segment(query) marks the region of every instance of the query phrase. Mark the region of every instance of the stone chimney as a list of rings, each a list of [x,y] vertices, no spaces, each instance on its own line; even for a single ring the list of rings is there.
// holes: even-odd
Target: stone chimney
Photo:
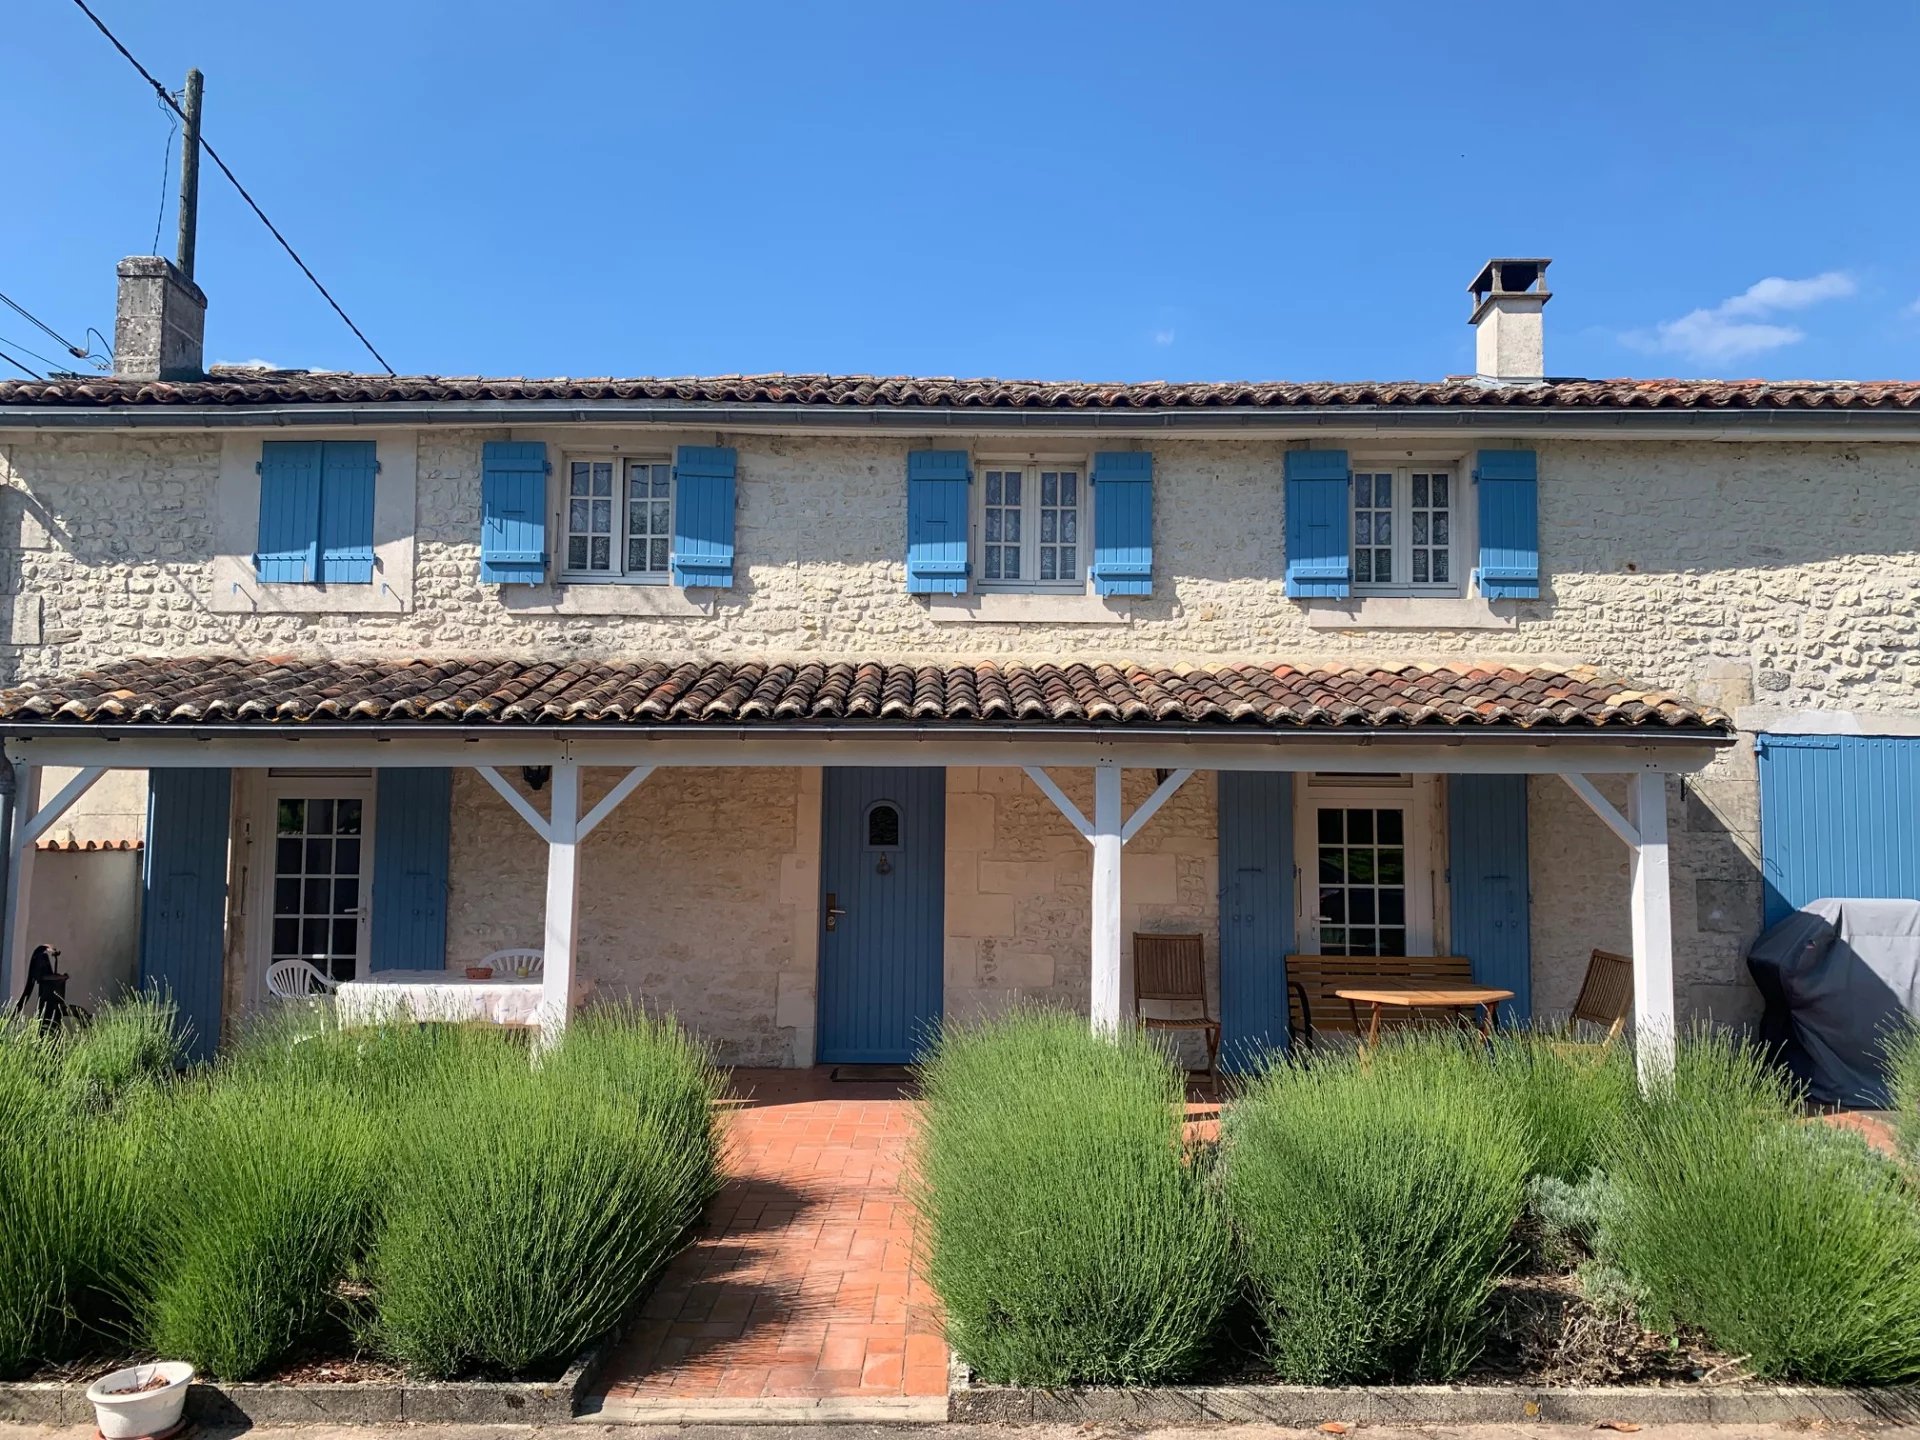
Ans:
[[[1490,259],[1469,288],[1475,300],[1470,322],[1476,329],[1476,372],[1479,379],[1496,383],[1535,383],[1544,379],[1543,308],[1552,295],[1544,286],[1550,259]]]
[[[200,288],[171,262],[159,256],[134,256],[119,261],[115,332],[115,377],[136,380],[183,380],[204,377],[203,329],[207,300]]]

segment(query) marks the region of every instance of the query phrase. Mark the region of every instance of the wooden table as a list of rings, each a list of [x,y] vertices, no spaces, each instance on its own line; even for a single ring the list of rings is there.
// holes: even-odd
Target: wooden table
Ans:
[[[1365,1044],[1370,1047],[1377,1043],[1382,1013],[1388,1007],[1412,1010],[1431,1008],[1459,1011],[1477,1009],[1481,1011],[1480,1029],[1486,1038],[1491,1039],[1497,1016],[1497,1003],[1514,998],[1512,990],[1469,984],[1436,984],[1429,982],[1379,982],[1338,988],[1332,993],[1348,1002],[1353,1012],[1356,1032],[1361,1030],[1356,1006],[1363,1003],[1371,1007],[1370,1022],[1365,1032]]]

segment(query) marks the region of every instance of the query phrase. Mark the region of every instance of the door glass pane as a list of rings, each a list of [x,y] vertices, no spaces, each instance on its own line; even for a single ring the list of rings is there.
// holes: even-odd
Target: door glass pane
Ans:
[[[363,801],[354,798],[338,799],[286,799],[276,803],[275,871],[272,877],[271,961],[301,958],[338,981],[354,977],[359,940],[359,900]]]
[[[1405,816],[1402,807],[1361,807],[1319,808],[1316,819],[1320,946],[1323,954],[1404,955],[1407,951]]]

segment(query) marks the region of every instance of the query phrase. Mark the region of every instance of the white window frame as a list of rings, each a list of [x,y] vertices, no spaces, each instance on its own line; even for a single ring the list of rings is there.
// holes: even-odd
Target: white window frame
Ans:
[[[1436,878],[1444,862],[1439,849],[1441,827],[1436,823],[1439,777],[1420,775],[1366,777],[1308,775],[1298,778],[1295,809],[1296,934],[1299,953],[1323,953],[1320,936],[1317,812],[1323,808],[1404,809],[1403,830],[1406,865],[1406,954],[1433,956],[1436,936],[1442,932],[1436,908]]]
[[[1469,470],[1464,455],[1406,452],[1394,454],[1354,455],[1350,460],[1349,472],[1354,478],[1348,497],[1349,556],[1352,594],[1356,596],[1407,597],[1465,597],[1476,540],[1469,530],[1477,530],[1476,505],[1468,501]],[[1414,583],[1410,578],[1412,546],[1412,477],[1416,474],[1446,473],[1449,484],[1449,580]],[[1391,562],[1395,579],[1387,584],[1358,580],[1358,476],[1392,474],[1393,490]]]
[[[251,883],[253,923],[249,924],[249,1001],[256,1006],[269,1003],[264,980],[273,957],[274,886],[277,863],[277,811],[282,799],[325,800],[353,799],[361,802],[361,861],[355,966],[355,978],[364,979],[369,976],[376,824],[376,776],[371,772],[346,773],[318,771],[307,773],[275,769],[263,779],[255,793],[250,830],[254,853]]]
[[[971,558],[973,591],[985,593],[1090,594],[1093,555],[1094,489],[1091,479],[1091,455],[1079,452],[1032,452],[978,455],[973,458]],[[1039,548],[1040,475],[1042,471],[1073,469],[1078,477],[1080,496],[1076,524],[1077,580],[1038,580]],[[1022,475],[1022,534],[1023,568],[1030,568],[1033,574],[1014,581],[985,579],[987,471],[1021,471]]]
[[[554,574],[560,584],[670,585],[672,581],[674,514],[676,499],[671,455],[629,454],[613,450],[563,451],[556,475],[556,499],[554,525],[556,562]],[[569,567],[571,481],[574,464],[610,463],[614,478],[615,524],[611,534],[610,557],[619,564],[609,571],[576,570]],[[666,467],[668,488],[667,501],[668,565],[664,571],[628,572],[625,567],[628,532],[628,468],[640,465]]]

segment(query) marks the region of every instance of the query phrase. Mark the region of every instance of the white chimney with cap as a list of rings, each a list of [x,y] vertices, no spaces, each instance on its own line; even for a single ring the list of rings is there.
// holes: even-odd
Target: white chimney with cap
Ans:
[[[1549,259],[1496,258],[1488,262],[1469,288],[1475,299],[1470,322],[1476,329],[1476,377],[1491,383],[1538,383],[1544,379],[1543,308],[1552,295],[1544,286]]]

